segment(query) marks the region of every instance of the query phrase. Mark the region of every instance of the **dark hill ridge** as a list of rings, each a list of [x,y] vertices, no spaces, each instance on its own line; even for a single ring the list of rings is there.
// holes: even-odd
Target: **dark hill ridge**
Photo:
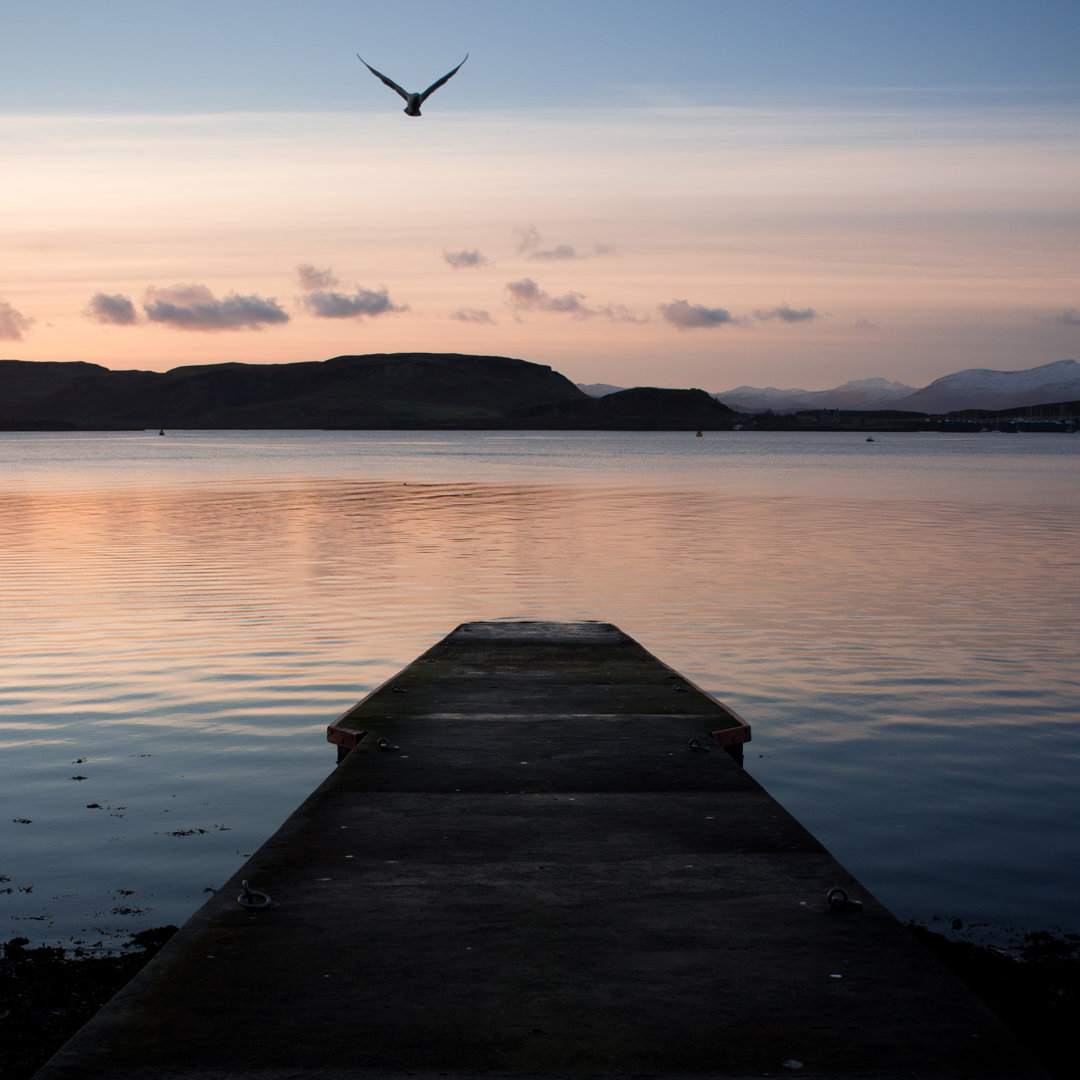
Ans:
[[[736,420],[735,414],[701,389],[664,389],[652,387],[638,387],[609,394],[602,398],[593,398],[583,395],[583,399],[534,407],[521,413],[522,426],[571,428],[597,430],[715,430],[731,428]]]
[[[12,359],[1,359],[0,364],[0,397],[5,413],[10,405],[33,400],[50,393],[85,375],[108,374],[108,370],[97,365],[83,362],[29,362]]]
[[[566,429],[671,429],[731,427],[734,414],[702,391],[636,389],[594,400],[548,366],[505,357],[426,353],[401,353],[337,357],[326,361],[272,365],[235,363],[179,367],[166,372],[114,371],[86,363],[50,364],[16,361],[0,361],[0,428],[104,428],[455,429],[543,428]]]

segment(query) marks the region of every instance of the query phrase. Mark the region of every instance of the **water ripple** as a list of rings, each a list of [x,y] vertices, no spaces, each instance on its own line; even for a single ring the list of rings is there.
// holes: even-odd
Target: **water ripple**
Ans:
[[[1080,755],[1075,666],[1080,625],[1074,452],[1059,440],[942,443],[929,436],[872,448],[836,440],[690,440],[674,435],[486,436],[353,433],[188,433],[165,440],[124,436],[0,440],[0,600],[9,617],[0,649],[0,745],[3,749],[0,821],[11,894],[0,893],[0,916],[11,933],[42,940],[105,937],[184,918],[334,767],[325,724],[463,620],[508,617],[610,620],[746,716],[755,728],[747,767],[903,918],[960,914],[968,921],[1077,926],[1080,832],[1075,807]],[[110,917],[117,888],[131,889],[136,917]]]

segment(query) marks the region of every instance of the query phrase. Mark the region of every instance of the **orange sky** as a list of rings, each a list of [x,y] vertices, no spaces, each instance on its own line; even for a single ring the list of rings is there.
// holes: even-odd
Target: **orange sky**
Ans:
[[[1,115],[4,262],[0,270],[0,356],[33,361],[89,361],[113,368],[163,369],[192,363],[307,361],[348,353],[419,350],[501,354],[549,364],[575,381],[695,386],[718,392],[742,384],[821,388],[880,375],[918,386],[963,367],[1019,369],[1080,354],[1080,290],[1076,278],[1080,159],[1073,118],[1068,109],[767,106],[727,108],[640,104],[596,110],[459,111],[448,100],[435,122],[407,120],[399,111],[178,115]]]

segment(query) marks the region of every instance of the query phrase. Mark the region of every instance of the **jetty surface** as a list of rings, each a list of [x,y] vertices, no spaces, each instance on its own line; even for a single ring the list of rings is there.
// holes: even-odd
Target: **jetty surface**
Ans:
[[[743,720],[608,623],[495,622],[463,624],[331,725],[328,736],[345,756],[332,774],[143,970],[38,1073],[38,1080],[286,1080],[634,1077],[729,1078],[795,1075],[831,1078],[1032,1078],[1044,1076],[999,1022],[739,766],[737,753],[750,733]]]

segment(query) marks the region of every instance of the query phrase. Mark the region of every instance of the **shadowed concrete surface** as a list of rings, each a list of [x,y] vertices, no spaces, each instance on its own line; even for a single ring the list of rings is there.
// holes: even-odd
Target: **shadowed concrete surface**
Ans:
[[[149,965],[37,1074],[40,1080],[88,1078],[590,1077],[1041,1077],[1009,1033],[718,745],[749,735],[741,720],[608,623],[466,623],[330,726],[330,741],[356,748],[221,891],[196,914]],[[263,910],[238,905],[244,879],[273,899]],[[863,907],[832,907],[825,897],[839,885]]]

